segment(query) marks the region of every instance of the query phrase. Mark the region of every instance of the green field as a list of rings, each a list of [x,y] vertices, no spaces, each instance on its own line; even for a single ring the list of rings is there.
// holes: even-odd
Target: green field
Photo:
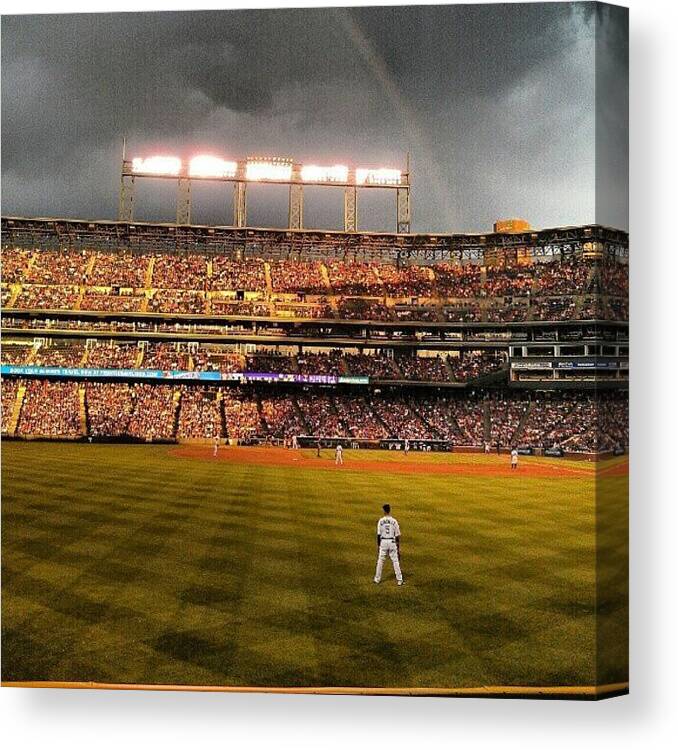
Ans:
[[[524,458],[517,476],[504,477],[425,474],[426,463],[455,462],[496,466],[505,458],[444,455],[409,456],[422,464],[422,474],[395,474],[388,468],[405,457],[398,454],[368,453],[384,467],[370,472],[350,468],[355,453],[346,450],[346,467],[335,470],[328,452],[320,459],[303,450],[299,466],[273,467],[179,458],[166,447],[4,442],[2,459],[2,679],[248,686],[455,687],[487,685],[589,685],[626,680],[625,498],[628,480],[624,475],[600,481],[596,511],[594,465]],[[376,522],[387,500],[401,524],[405,587],[397,587],[388,560],[382,585],[373,585]],[[606,573],[606,664],[596,668],[596,654],[601,651],[596,625],[596,532],[597,526],[612,553]],[[530,465],[579,466],[586,475],[530,479]]]

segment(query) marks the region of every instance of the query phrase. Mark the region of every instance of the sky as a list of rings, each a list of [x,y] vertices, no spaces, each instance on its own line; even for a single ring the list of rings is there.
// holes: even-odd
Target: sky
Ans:
[[[626,229],[628,208],[628,11],[594,3],[538,3],[297,10],[267,10],[16,16],[2,17],[2,215],[117,218],[122,137],[126,135],[128,156],[213,154],[229,158],[263,155],[288,156],[301,163],[403,167],[409,151],[412,171],[412,230],[420,232],[487,232],[497,218],[522,217],[538,227],[599,223]],[[248,191],[248,223],[253,226],[286,226],[287,188],[259,185]],[[232,219],[232,187],[209,183],[193,189],[193,222],[228,225]],[[176,185],[139,179],[136,189],[136,220],[174,220]],[[342,190],[315,188],[305,190],[305,226],[340,229],[343,215]],[[391,190],[361,192],[358,222],[361,229],[392,231],[395,225],[395,199]]]

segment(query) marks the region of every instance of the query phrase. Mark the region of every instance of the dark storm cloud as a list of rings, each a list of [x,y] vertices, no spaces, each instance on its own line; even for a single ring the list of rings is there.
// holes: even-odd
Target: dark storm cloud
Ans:
[[[615,137],[605,138],[610,155],[625,141],[618,92],[627,84],[618,66],[625,21],[617,14],[596,14],[594,4],[456,6],[179,13],[118,14],[4,17],[2,27],[2,141],[3,213],[115,217],[122,134],[127,135],[130,153],[142,154],[160,150],[185,156],[199,148],[233,156],[268,153],[318,159],[401,165],[410,150],[413,168],[413,219],[417,231],[485,230],[497,216],[523,215],[539,226],[607,220],[608,215],[623,225],[626,216],[599,200],[597,216],[594,165],[597,135],[595,62],[604,59],[605,88],[616,93],[598,104]],[[139,195],[139,217],[171,216],[168,192],[145,189]],[[224,221],[223,197],[201,190],[197,218]],[[258,221],[280,224],[283,200],[257,193]],[[382,226],[393,212],[365,201],[362,225]],[[320,225],[336,215],[336,208],[318,199],[315,218]],[[596,49],[596,31],[604,28],[606,43]],[[624,171],[616,162],[615,179]]]

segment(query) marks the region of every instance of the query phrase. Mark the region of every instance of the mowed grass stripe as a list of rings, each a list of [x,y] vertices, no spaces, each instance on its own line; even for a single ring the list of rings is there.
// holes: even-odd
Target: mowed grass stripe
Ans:
[[[326,685],[442,687],[487,684],[590,684],[595,596],[593,557],[595,534],[594,478],[534,480],[444,475],[369,474],[351,470],[348,450],[346,471],[318,470],[310,460],[288,468],[187,460],[172,456],[166,447],[6,443],[3,458],[3,562],[10,574],[5,591],[3,679],[93,680],[185,684],[322,686]],[[384,584],[372,585],[376,548],[373,535],[382,502],[391,502],[403,528],[403,565],[409,584],[397,589],[388,562]],[[422,461],[460,461],[461,455],[422,456]],[[402,455],[369,453],[369,457],[387,462],[402,460]],[[41,555],[40,542],[50,543],[50,553]]]

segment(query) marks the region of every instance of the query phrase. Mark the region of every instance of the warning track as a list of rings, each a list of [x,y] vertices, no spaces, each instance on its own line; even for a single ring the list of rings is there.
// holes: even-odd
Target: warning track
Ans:
[[[368,452],[345,452],[345,462],[343,467],[335,466],[334,460],[325,453],[318,458],[313,451],[295,450],[273,447],[221,447],[216,458],[210,446],[194,445],[183,445],[169,449],[170,454],[179,458],[242,465],[253,465],[267,467],[289,467],[333,471],[351,470],[378,473],[418,475],[452,475],[497,478],[544,478],[571,479],[592,478],[597,474],[604,476],[623,476],[625,465],[615,465],[597,472],[595,466],[585,467],[576,466],[566,462],[554,463],[522,457],[518,469],[514,471],[510,469],[508,456],[486,456],[470,458],[458,453],[459,461],[440,462],[417,460],[416,456],[409,457],[399,454],[396,460],[363,458]]]

